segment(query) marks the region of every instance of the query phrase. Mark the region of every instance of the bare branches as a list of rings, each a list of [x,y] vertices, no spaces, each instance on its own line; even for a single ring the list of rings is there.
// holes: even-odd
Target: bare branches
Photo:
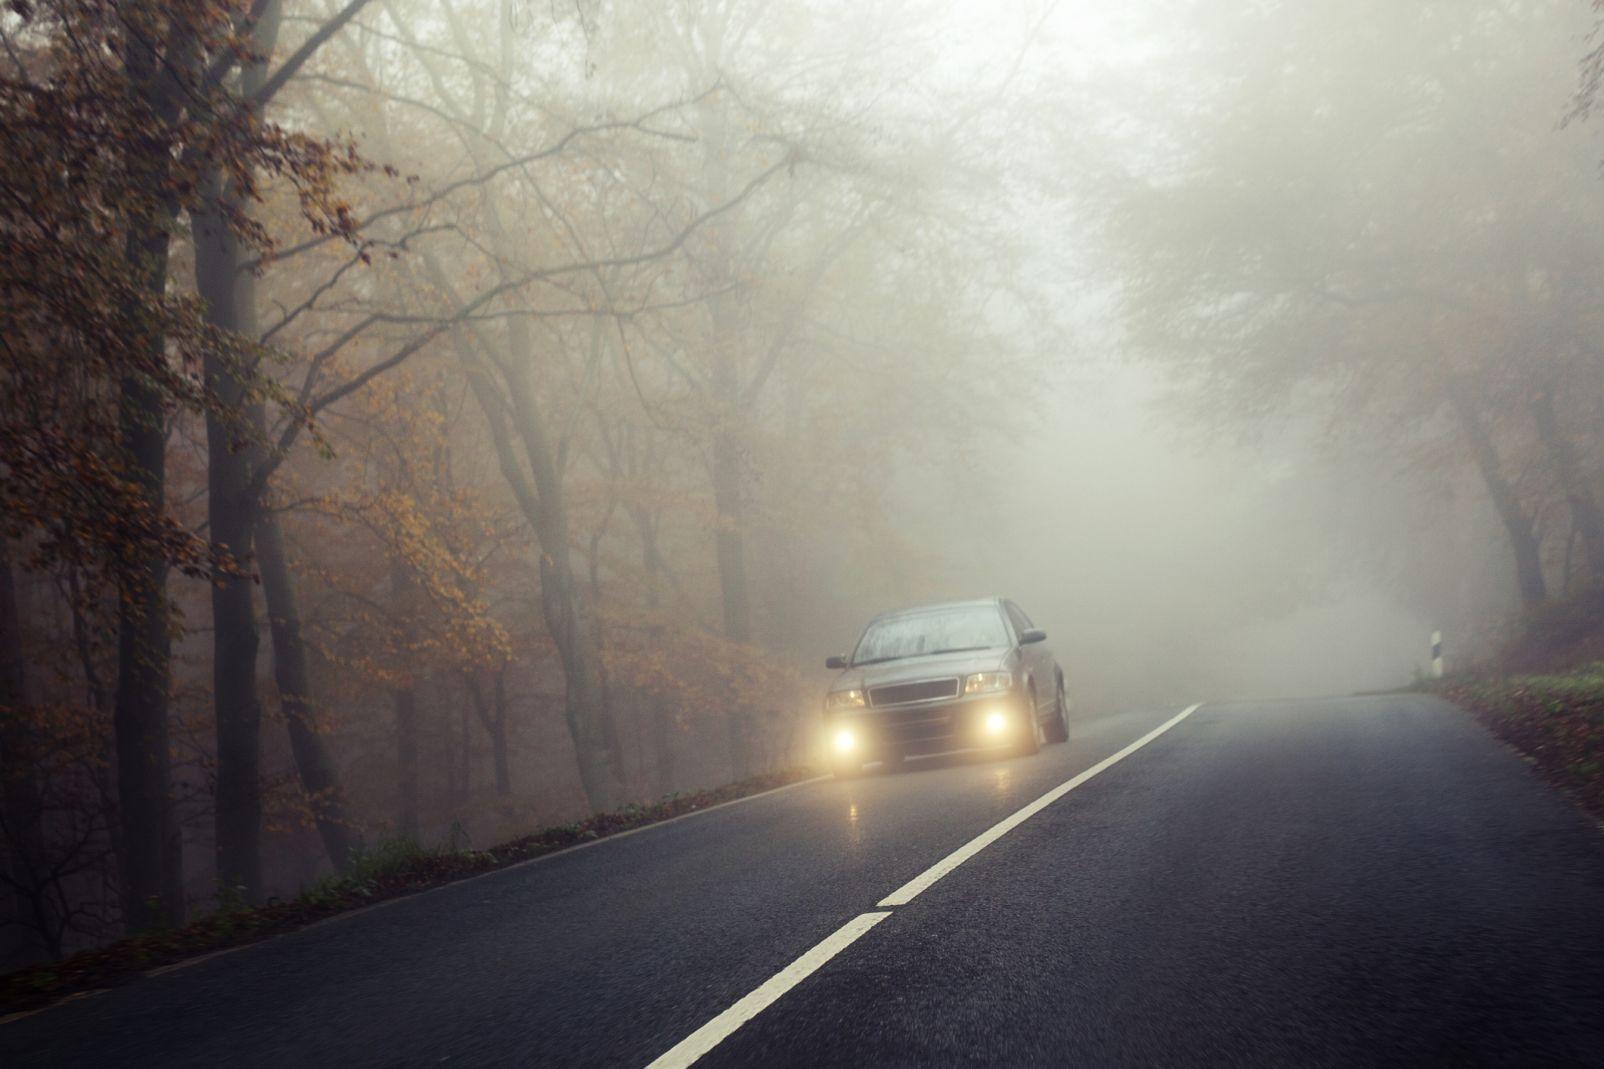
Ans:
[[[277,93],[325,43],[341,30],[371,0],[349,0],[345,7],[328,19],[282,63],[250,97],[249,102],[258,109],[270,102]]]
[[[657,137],[664,136],[662,132],[651,128],[647,125],[653,118],[685,105],[677,102],[652,109],[633,119],[601,122],[572,128],[556,141],[540,149],[513,157],[468,177],[444,184],[422,199],[377,210],[355,224],[356,229],[365,230],[383,220],[405,212],[421,210],[442,201],[463,190],[487,184],[505,173],[560,154],[579,138],[609,132],[633,130]],[[311,250],[337,239],[339,235],[330,234],[319,236],[277,251],[270,258],[275,261],[281,261]],[[262,266],[269,257],[263,257],[251,264],[253,268]]]
[[[292,420],[279,435],[272,453],[258,469],[252,481],[252,490],[259,495],[307,424],[307,419],[365,386],[368,382],[405,362],[447,330],[470,321],[476,312],[504,295],[521,290],[536,282],[572,273],[636,266],[665,258],[679,250],[698,230],[737,207],[775,175],[790,167],[790,159],[781,159],[749,180],[733,197],[690,221],[667,242],[637,254],[560,265],[530,271],[486,289],[451,314],[434,321],[429,329],[345,382],[320,394],[314,393],[323,369],[335,354],[370,327],[382,320],[378,314],[369,315],[342,333],[336,341],[313,356],[297,399],[297,410],[305,415]]]

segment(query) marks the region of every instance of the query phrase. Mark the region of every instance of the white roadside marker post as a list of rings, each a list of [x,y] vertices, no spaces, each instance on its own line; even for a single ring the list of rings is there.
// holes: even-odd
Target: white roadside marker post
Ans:
[[[1436,679],[1442,679],[1444,672],[1442,649],[1442,634],[1440,630],[1432,632],[1431,639],[1432,677]]]

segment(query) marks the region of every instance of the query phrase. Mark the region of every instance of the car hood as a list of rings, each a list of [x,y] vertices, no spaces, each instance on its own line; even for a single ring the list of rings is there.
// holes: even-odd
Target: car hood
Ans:
[[[833,690],[876,687],[892,683],[958,676],[1007,668],[1011,650],[1005,648],[921,656],[848,669],[842,672],[833,686]]]

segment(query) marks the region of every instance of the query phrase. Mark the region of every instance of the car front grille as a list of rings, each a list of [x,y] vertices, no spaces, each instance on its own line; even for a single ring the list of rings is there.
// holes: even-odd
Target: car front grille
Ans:
[[[876,717],[877,725],[885,737],[903,746],[920,742],[944,739],[953,734],[958,723],[951,706],[907,707],[888,711]]]
[[[958,696],[959,680],[955,678],[893,684],[870,688],[868,694],[870,706],[881,707],[936,700],[949,700]]]

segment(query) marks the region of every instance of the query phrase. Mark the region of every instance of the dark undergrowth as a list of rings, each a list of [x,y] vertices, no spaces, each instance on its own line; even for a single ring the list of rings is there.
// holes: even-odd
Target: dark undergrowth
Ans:
[[[221,909],[178,928],[151,931],[50,964],[34,966],[0,977],[0,1015],[37,1008],[68,995],[124,983],[159,968],[284,933],[336,915],[467,878],[801,780],[815,773],[798,767],[695,793],[672,796],[654,804],[632,806],[537,832],[481,851],[423,846],[405,839],[385,840],[355,857],[345,873],[325,878],[291,900],[273,900],[261,906]]]

